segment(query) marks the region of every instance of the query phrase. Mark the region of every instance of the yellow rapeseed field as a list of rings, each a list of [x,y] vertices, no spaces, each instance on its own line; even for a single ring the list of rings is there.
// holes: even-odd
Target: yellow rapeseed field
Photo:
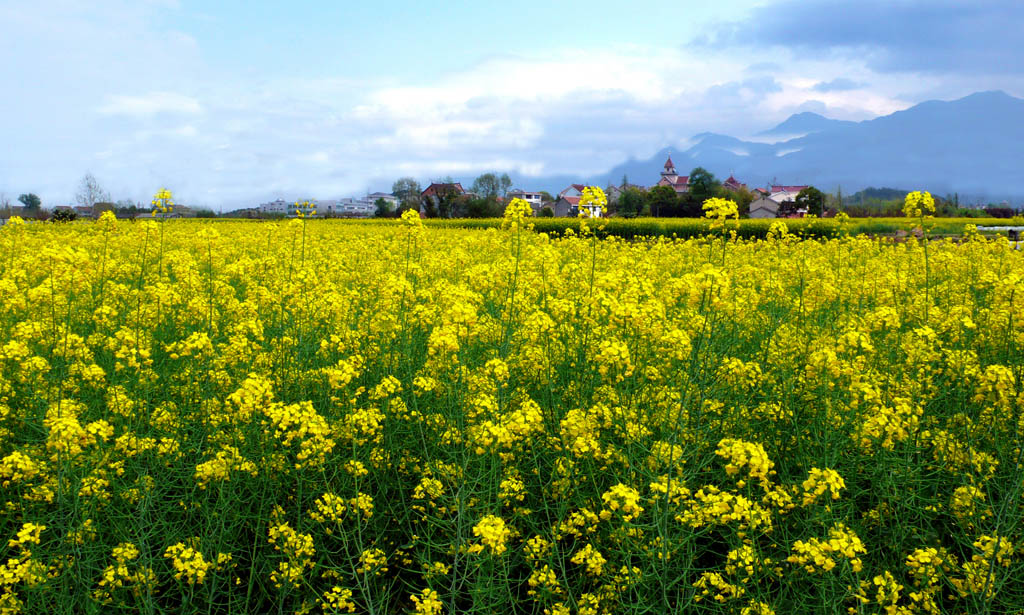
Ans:
[[[1023,394],[1024,254],[968,231],[961,242],[848,237],[805,241],[777,223],[766,241],[730,238],[735,206],[716,201],[706,206],[713,233],[702,239],[625,241],[588,234],[554,238],[530,230],[529,209],[513,203],[502,230],[427,229],[414,214],[385,225],[340,224],[304,217],[282,222],[103,219],[62,225],[7,223],[0,233],[0,613],[357,613],[593,615],[620,613],[1004,613],[1024,608]],[[909,223],[928,224],[920,196],[908,198]]]

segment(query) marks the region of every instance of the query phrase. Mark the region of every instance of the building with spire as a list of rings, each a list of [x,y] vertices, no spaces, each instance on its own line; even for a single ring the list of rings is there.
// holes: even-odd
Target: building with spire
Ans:
[[[747,188],[746,184],[740,182],[734,177],[735,176],[731,174],[726,180],[722,182],[722,186],[727,189],[731,191],[736,192],[743,190]]]
[[[670,155],[669,155],[657,185],[660,186],[664,185],[672,187],[678,195],[688,192],[688,176],[679,176],[677,173]]]

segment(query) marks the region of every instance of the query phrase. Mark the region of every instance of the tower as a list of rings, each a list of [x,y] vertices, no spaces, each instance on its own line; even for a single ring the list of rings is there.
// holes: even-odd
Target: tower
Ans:
[[[668,180],[669,184],[674,186],[678,176],[670,155],[669,155],[664,165],[664,169],[661,173],[662,177]]]

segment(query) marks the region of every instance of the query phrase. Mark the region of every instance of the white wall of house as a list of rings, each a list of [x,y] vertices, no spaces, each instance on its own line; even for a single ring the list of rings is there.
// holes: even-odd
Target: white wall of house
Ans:
[[[286,214],[294,211],[294,204],[280,199],[274,201],[261,204],[258,209],[260,213],[271,214]]]
[[[543,200],[540,192],[538,191],[513,190],[508,193],[509,198],[519,198],[524,200],[531,205],[531,207],[535,210],[539,209],[542,205]]]
[[[779,206],[777,202],[765,197],[763,197],[751,202],[750,207],[749,216],[752,218],[776,218]]]

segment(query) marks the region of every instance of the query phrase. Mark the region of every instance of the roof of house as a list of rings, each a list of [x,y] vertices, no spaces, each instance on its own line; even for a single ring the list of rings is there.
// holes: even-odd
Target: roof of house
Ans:
[[[784,192],[799,192],[804,189],[810,187],[806,185],[771,185],[771,193]]]
[[[674,165],[671,159],[671,156],[669,155],[664,166],[665,170],[674,169]]]
[[[688,176],[676,176],[673,180],[666,177],[664,177],[659,181],[659,185],[663,181],[676,186],[688,186]]]
[[[577,206],[581,198],[582,197],[570,196],[564,196],[559,199],[567,201],[570,205]]]
[[[465,190],[462,186],[460,182],[450,183],[435,183],[430,184],[422,193],[421,196],[425,196],[436,195],[439,191],[453,189],[460,194],[466,194]]]

